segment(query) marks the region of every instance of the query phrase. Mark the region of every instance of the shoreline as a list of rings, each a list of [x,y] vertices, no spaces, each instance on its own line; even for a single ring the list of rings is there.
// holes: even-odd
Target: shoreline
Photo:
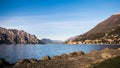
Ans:
[[[92,64],[96,63],[101,62],[107,59],[117,57],[115,56],[120,56],[120,48],[116,49],[112,49],[106,48],[104,49],[99,51],[95,50],[85,54],[85,53],[81,51],[77,52],[73,52],[68,54],[61,54],[60,56],[56,56],[52,57],[46,56],[39,60],[38,60],[31,58],[30,60],[26,59],[22,59],[18,61],[15,63],[11,64],[3,59],[0,59],[0,67],[5,68],[3,67],[8,68],[22,68],[20,67],[24,68],[28,68],[31,67],[35,68],[39,67],[37,68],[41,67],[39,68],[43,67],[41,68],[52,68],[50,67],[54,68],[58,67],[56,68],[62,68],[60,67],[65,68],[72,68],[72,67],[76,68],[80,67],[81,68],[86,68],[90,66]]]

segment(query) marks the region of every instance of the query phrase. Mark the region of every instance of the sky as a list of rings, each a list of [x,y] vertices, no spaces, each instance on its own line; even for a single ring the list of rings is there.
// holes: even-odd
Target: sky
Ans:
[[[32,34],[36,35],[39,39],[46,38],[48,38],[54,40],[67,40],[67,39],[84,33],[88,31],[94,27],[96,25],[104,20],[108,18],[113,14],[120,12],[120,0],[0,0],[0,27],[2,27],[10,29],[14,29],[23,30],[31,34]]]

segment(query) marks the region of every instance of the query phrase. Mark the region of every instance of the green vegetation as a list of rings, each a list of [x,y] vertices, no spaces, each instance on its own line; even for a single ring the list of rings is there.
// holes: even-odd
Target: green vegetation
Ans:
[[[103,62],[91,65],[91,67],[89,68],[120,68],[120,56],[113,58],[103,61]]]

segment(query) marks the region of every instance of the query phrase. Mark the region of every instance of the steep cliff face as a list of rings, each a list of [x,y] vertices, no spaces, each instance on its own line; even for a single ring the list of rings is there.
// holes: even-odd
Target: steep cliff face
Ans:
[[[111,17],[104,21],[100,23],[92,29],[86,33],[75,37],[75,38],[71,40],[72,39],[67,39],[69,40],[65,42],[68,44],[120,44],[120,14],[115,14],[111,16]]]
[[[36,39],[38,38],[34,35],[32,35],[22,30],[11,29],[7,29],[0,27],[0,44],[37,44],[41,43],[39,39]]]

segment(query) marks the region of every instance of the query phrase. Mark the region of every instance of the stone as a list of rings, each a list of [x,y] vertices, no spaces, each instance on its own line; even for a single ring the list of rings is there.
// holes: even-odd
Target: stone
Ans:
[[[100,51],[101,52],[109,52],[113,49],[106,48]]]
[[[4,63],[2,59],[0,59],[0,68],[4,68]]]
[[[110,53],[102,53],[101,56],[101,58],[105,59],[110,58],[112,57]]]
[[[37,63],[37,60],[32,58],[31,60],[30,58],[30,63]]]
[[[27,68],[31,68],[31,63],[28,63],[27,66]]]
[[[52,59],[48,56],[46,56],[41,59],[42,61],[46,61]]]
[[[89,53],[90,54],[94,54],[98,52],[97,50],[94,50]]]
[[[120,50],[120,48],[116,49],[119,50]]]
[[[78,56],[77,52],[73,52],[68,54],[70,55],[68,56],[73,57]]]
[[[0,65],[3,65],[4,63],[3,59],[0,59]]]
[[[75,52],[69,53],[69,55],[70,57],[74,57],[84,55],[84,52],[80,51],[81,52]]]
[[[9,66],[10,64],[6,61],[5,60],[0,58],[0,68],[4,68],[4,66]]]
[[[20,63],[16,62],[15,65],[16,66],[20,65]]]
[[[50,59],[52,60],[57,60],[61,58],[60,56],[55,56]]]
[[[83,51],[82,51],[76,53],[78,54],[76,55],[81,56],[85,54]]]
[[[61,58],[68,58],[68,55],[67,54],[63,54],[62,53]]]
[[[29,63],[29,60],[25,59],[22,59],[16,63],[16,65],[20,64]]]

